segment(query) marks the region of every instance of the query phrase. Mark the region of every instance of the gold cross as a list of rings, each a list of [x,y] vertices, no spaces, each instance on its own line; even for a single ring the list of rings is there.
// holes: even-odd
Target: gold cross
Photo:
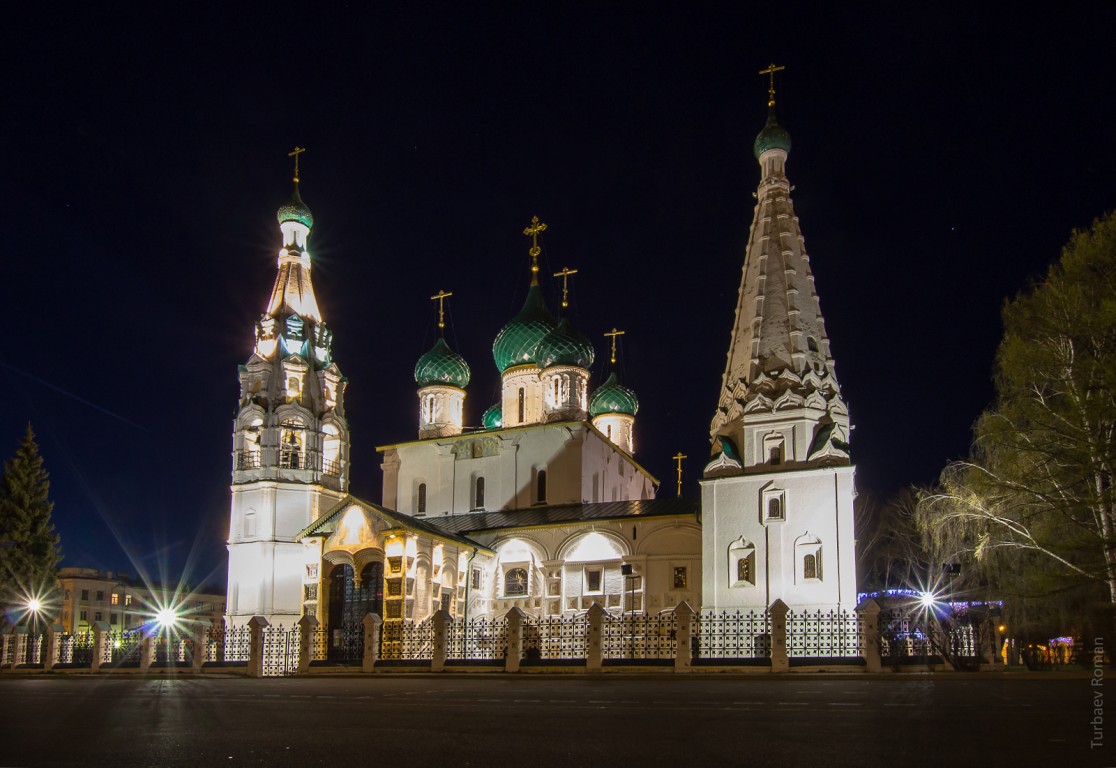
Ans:
[[[541,252],[541,248],[537,245],[538,234],[547,229],[547,224],[540,222],[538,216],[533,216],[531,223],[523,232],[523,234],[532,237],[532,246],[529,251],[532,261],[531,269],[532,273],[532,285],[537,285],[538,281],[537,277],[538,269],[537,259]]]
[[[300,180],[299,169],[299,155],[307,150],[303,148],[296,146],[293,151],[288,153],[288,157],[294,157],[294,176],[293,180],[295,184],[298,184]]]
[[[560,272],[554,273],[553,277],[563,277],[562,309],[568,308],[568,277],[572,275],[577,274],[578,270],[569,268],[564,266]]]
[[[440,333],[444,328],[444,300],[453,295],[452,292],[446,292],[441,289],[435,296],[429,297],[433,300],[438,301],[438,311],[439,315],[438,326]]]
[[[671,458],[676,461],[677,475],[677,494],[679,498],[681,496],[682,482],[682,460],[689,457],[679,452]]]
[[[769,75],[769,88],[768,92],[769,96],[768,106],[773,107],[775,103],[774,73],[785,69],[785,66],[778,66],[772,63],[765,69],[758,72],[762,75],[765,74]]]
[[[625,334],[625,331],[618,330],[614,327],[610,332],[606,332],[603,336],[611,337],[611,354],[610,361],[613,366],[616,362],[616,348],[617,346],[616,337]]]

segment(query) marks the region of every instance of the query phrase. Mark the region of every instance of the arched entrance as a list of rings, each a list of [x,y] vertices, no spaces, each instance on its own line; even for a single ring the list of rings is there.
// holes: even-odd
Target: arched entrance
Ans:
[[[363,617],[371,612],[382,617],[383,607],[383,562],[372,562],[363,567],[359,584],[354,578],[354,569],[347,564],[335,565],[330,575],[329,602],[328,606],[329,640],[328,656],[331,661],[359,661],[363,653]]]

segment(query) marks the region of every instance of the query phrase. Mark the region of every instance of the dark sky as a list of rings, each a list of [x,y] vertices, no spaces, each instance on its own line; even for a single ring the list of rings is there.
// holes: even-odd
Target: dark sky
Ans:
[[[473,367],[466,417],[473,424],[498,393],[490,342],[523,302],[528,279],[526,225],[535,213],[545,222],[543,269],[576,268],[571,320],[598,345],[597,384],[608,356],[602,332],[621,326],[624,380],[641,396],[636,455],[673,492],[672,453],[688,453],[686,492],[696,493],[726,354],[758,172],[751,145],[765,118],[766,81],[755,73],[770,61],[780,62],[779,118],[795,140],[787,168],[854,432],[860,490],[881,495],[934,479],[945,462],[967,452],[972,422],[993,396],[991,376],[1002,302],[1041,275],[1072,231],[1114,206],[1116,70],[1111,53],[1112,12],[1097,6],[1028,16],[980,7],[842,3],[824,12],[788,4],[660,4],[555,2],[322,6],[275,3],[253,10],[178,4],[174,17],[91,4],[76,13],[10,19],[5,32],[1,175],[6,216],[3,293],[8,341],[0,349],[0,452],[10,456],[28,419],[36,428],[49,471],[66,564],[148,572],[154,578],[224,579],[232,419],[237,400],[237,367],[250,356],[253,323],[270,294],[279,239],[274,213],[290,192],[290,147],[305,146],[302,192],[317,221],[311,242],[317,297],[335,336],[335,358],[347,377],[355,493],[378,500],[381,477],[375,446],[415,437],[413,364],[434,340],[433,292],[452,289],[450,341]]]

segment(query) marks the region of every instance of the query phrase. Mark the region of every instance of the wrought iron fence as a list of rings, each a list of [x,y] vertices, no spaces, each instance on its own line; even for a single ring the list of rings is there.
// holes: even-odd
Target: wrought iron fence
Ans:
[[[588,653],[588,642],[589,622],[587,612],[575,615],[525,619],[522,630],[523,636],[524,657],[530,659],[585,659]]]
[[[463,660],[488,660],[503,659],[507,657],[508,650],[507,621],[505,617],[479,617],[468,621],[456,621],[447,625],[447,658]]]
[[[165,629],[157,634],[153,639],[153,663],[165,666],[183,666],[192,665],[194,656],[193,643],[190,639],[169,629]]]
[[[14,634],[14,655],[13,662],[15,666],[40,665],[43,661],[42,656],[45,646],[45,637],[41,634],[29,634]]]
[[[328,644],[328,634],[327,630],[324,626],[318,625],[311,630],[309,639],[310,641],[309,660],[312,662],[320,662],[327,660]]]
[[[362,663],[364,651],[364,629],[362,624],[357,623],[329,629],[327,637],[328,645],[326,651],[326,658],[331,662],[349,665],[358,665]]]
[[[609,615],[603,619],[602,630],[602,656],[606,659],[672,659],[676,653],[677,621],[673,610],[657,614],[625,614],[621,616]]]
[[[142,629],[126,630],[109,632],[105,633],[102,649],[101,664],[112,664],[118,666],[140,666],[144,633]]]
[[[233,627],[218,626],[206,629],[206,636],[205,661],[213,663],[234,663],[245,662],[249,661],[250,643],[250,630],[247,626]]]
[[[92,667],[94,652],[94,635],[91,630],[74,634],[61,635],[59,639],[57,662],[77,667]]]
[[[380,651],[380,657],[387,660],[424,660],[431,659],[433,655],[434,633],[432,618],[422,622],[416,622],[408,620],[387,622],[382,627]]]
[[[861,617],[855,611],[843,611],[787,612],[787,657],[837,658],[858,657],[863,656],[863,630]]]
[[[297,673],[299,656],[301,635],[298,627],[286,628],[281,625],[264,627],[262,631],[262,650],[261,671],[263,676],[289,676]]]
[[[705,611],[694,616],[694,634],[691,644],[693,659],[738,659],[769,658],[771,654],[771,616],[765,611]]]

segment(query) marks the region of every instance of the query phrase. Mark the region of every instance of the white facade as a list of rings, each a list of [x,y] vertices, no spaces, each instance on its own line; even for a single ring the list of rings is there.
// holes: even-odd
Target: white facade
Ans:
[[[384,475],[383,506],[415,516],[436,516],[462,514],[474,511],[529,508],[535,505],[614,501],[654,498],[656,482],[632,457],[624,453],[586,422],[558,422],[470,433],[441,439],[418,441],[377,448],[384,453],[382,467]]]

